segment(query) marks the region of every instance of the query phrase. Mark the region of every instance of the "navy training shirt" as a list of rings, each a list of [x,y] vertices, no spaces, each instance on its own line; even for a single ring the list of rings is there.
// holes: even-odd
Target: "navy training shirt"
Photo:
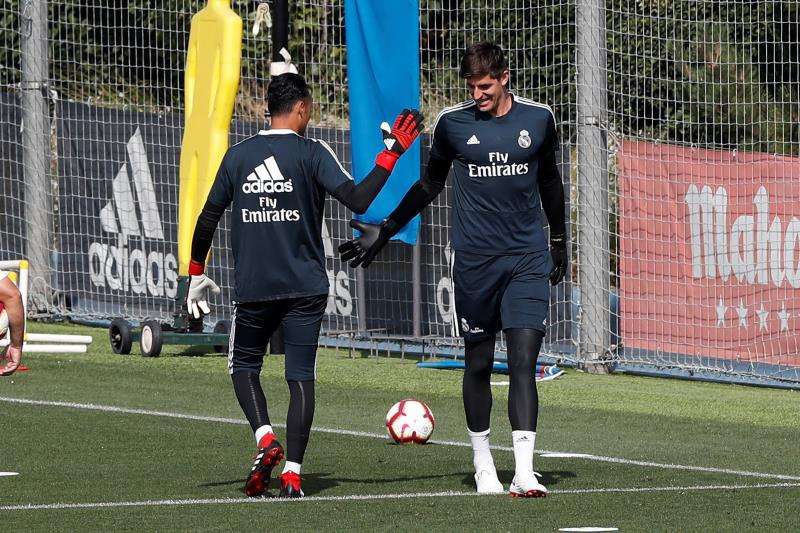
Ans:
[[[538,186],[539,160],[557,149],[558,143],[553,112],[549,106],[511,94],[512,106],[508,113],[497,118],[478,110],[473,100],[442,110],[435,125],[430,157],[435,157],[453,163],[454,185],[453,225],[451,233],[452,245],[455,250],[487,255],[519,254],[544,250],[548,248],[542,225],[542,211]]]
[[[209,202],[226,207],[232,203],[232,220],[231,237],[234,262],[234,286],[233,301],[238,302],[253,302],[328,294],[329,283],[325,267],[325,257],[321,233],[326,191],[331,192],[352,178],[342,166],[331,148],[324,141],[303,137],[288,129],[265,130],[229,148],[223,159],[208,197]]]

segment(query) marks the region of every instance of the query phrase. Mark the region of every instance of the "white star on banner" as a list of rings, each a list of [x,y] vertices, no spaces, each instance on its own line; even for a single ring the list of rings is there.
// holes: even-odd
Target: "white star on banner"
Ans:
[[[718,305],[716,308],[717,318],[717,326],[725,326],[725,314],[728,307],[724,303],[722,298],[720,298]]]
[[[778,317],[780,321],[780,331],[789,331],[789,326],[788,321],[792,314],[786,311],[785,306],[785,302],[782,306],[781,311],[777,313]]]
[[[764,309],[764,306],[762,302],[760,309],[757,312],[759,320],[759,329],[768,330],[767,320],[770,313]]]
[[[740,298],[739,307],[738,306],[737,311],[739,318],[739,324],[742,328],[747,326],[747,319],[746,319],[748,312],[747,308],[743,304],[742,300]]]

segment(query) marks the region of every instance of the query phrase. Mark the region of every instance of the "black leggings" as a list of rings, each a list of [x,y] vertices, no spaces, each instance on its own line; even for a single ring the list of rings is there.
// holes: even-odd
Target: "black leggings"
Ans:
[[[287,460],[298,463],[302,463],[309,439],[315,408],[315,380],[305,381],[288,381],[290,396],[289,406],[287,416]]]
[[[508,415],[512,430],[536,431],[538,412],[538,396],[535,379],[535,369],[544,334],[540,331],[532,329],[510,329],[505,331],[510,379],[508,398]],[[466,366],[462,384],[463,399],[468,429],[474,432],[489,430],[492,396],[490,381],[494,355],[495,337],[481,341],[466,344],[465,358]]]
[[[315,410],[315,383],[313,379],[304,381],[288,381],[290,396],[287,417],[287,460],[302,463],[305,451],[308,443]],[[238,371],[232,375],[235,394],[243,411],[254,433],[261,426],[270,424],[266,399],[257,372]]]

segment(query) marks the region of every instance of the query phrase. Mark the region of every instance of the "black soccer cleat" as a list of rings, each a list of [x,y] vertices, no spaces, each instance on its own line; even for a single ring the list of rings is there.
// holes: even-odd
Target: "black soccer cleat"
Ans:
[[[301,478],[299,474],[288,470],[279,476],[281,486],[280,493],[280,497],[289,498],[300,498],[304,496],[304,494],[301,488]]]
[[[245,494],[250,497],[255,497],[262,496],[268,487],[273,468],[278,465],[284,457],[284,450],[280,443],[274,438],[266,446],[259,449],[245,485]]]

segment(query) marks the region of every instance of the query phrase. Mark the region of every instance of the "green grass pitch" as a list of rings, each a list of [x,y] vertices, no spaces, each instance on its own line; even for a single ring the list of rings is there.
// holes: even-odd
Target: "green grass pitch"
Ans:
[[[17,476],[0,476],[0,531],[189,530],[197,531],[332,530],[554,531],[569,527],[615,527],[622,531],[797,530],[800,526],[800,396],[798,392],[625,376],[597,376],[571,371],[556,381],[540,384],[541,409],[535,466],[552,492],[546,499],[525,500],[475,495],[460,394],[460,372],[417,369],[413,360],[351,356],[345,351],[320,350],[315,427],[304,464],[305,500],[245,499],[241,489],[255,446],[233,395],[224,358],[181,347],[168,347],[159,359],[140,358],[136,345],[130,357],[112,354],[104,330],[52,324],[32,324],[32,331],[91,334],[95,340],[87,354],[30,354],[24,358],[31,371],[0,379],[0,472],[19,472]],[[411,397],[428,402],[438,422],[430,445],[396,446],[386,439],[383,418],[394,401]],[[507,485],[514,474],[506,407],[507,387],[494,387],[492,445],[501,480]],[[283,377],[283,357],[270,356],[262,374],[273,424],[284,424],[288,393]]]

